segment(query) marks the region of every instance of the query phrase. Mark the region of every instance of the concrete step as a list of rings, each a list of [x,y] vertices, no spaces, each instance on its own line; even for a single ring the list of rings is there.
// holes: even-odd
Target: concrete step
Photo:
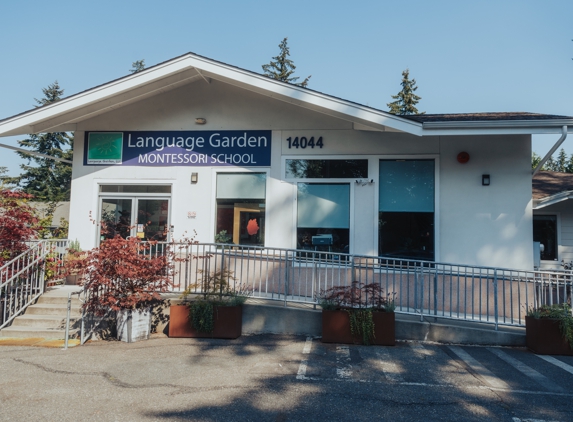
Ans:
[[[34,338],[57,339],[65,339],[65,329],[57,329],[30,327],[22,326],[20,327],[12,325],[1,330],[0,335],[2,337],[25,338]],[[78,329],[69,330],[70,338],[75,338],[80,334]]]
[[[24,326],[33,327],[42,327],[65,328],[66,316],[54,315],[35,315],[25,314],[15,318],[11,326],[14,327],[16,326],[20,327]],[[74,326],[82,318],[78,317],[72,318],[71,316],[70,321],[70,326]]]
[[[28,307],[25,313],[27,315],[56,315],[65,317],[67,314],[67,304],[36,304]],[[77,316],[81,316],[82,312],[80,306],[72,306],[71,310],[70,315]]]
[[[62,296],[53,296],[45,294],[38,299],[37,304],[67,304],[67,295],[66,297]],[[73,305],[80,306],[81,302],[76,295],[71,298],[72,307]]]

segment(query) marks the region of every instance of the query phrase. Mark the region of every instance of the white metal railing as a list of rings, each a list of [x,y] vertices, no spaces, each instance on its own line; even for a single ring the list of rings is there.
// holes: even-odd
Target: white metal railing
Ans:
[[[58,276],[68,244],[68,240],[42,240],[35,242],[30,242],[30,248],[4,265],[0,269],[0,330],[10,324],[14,318],[22,313],[27,307],[38,299],[44,291],[46,276],[54,278]]]
[[[174,261],[173,291],[182,291],[190,286],[196,286],[193,291],[200,294],[201,280],[204,274],[228,269],[234,280],[229,278],[230,287],[237,289],[247,287],[254,291],[254,297],[288,302],[317,303],[317,297],[321,291],[334,286],[349,285],[354,281],[380,284],[396,305],[396,312],[419,315],[421,319],[428,316],[488,323],[497,325],[524,325],[527,309],[543,303],[551,304],[571,301],[571,291],[573,284],[573,273],[569,271],[525,271],[488,267],[481,267],[383,257],[378,257],[316,251],[210,244],[152,244],[148,254],[162,254],[167,247],[171,247],[176,257]]]

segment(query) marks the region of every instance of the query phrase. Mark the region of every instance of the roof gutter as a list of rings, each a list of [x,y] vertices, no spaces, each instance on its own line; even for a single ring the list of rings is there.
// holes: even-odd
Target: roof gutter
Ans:
[[[536,168],[532,171],[532,176],[535,176],[543,166],[564,141],[566,139],[567,135],[567,129],[568,129],[566,125],[562,126],[562,134],[561,136],[556,143],[546,155],[538,164]]]
[[[425,130],[450,129],[495,129],[506,128],[510,129],[519,128],[545,128],[563,126],[573,126],[573,119],[558,119],[544,120],[534,119],[532,120],[511,120],[491,121],[485,120],[463,121],[448,121],[426,122],[422,123]]]

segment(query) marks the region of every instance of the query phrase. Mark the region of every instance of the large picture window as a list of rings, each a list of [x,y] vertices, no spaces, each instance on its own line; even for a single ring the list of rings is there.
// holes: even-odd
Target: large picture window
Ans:
[[[379,169],[379,255],[399,258],[429,260],[434,260],[434,160],[381,160]]]
[[[557,217],[556,215],[533,215],[533,240],[543,245],[541,255],[541,260],[557,260]]]
[[[239,245],[249,245],[264,246],[265,237],[266,173],[218,173],[217,178],[217,218],[215,239],[216,243],[231,243]]]
[[[329,251],[348,253],[349,247],[350,201],[350,187],[348,183],[298,183],[297,188],[297,249]]]

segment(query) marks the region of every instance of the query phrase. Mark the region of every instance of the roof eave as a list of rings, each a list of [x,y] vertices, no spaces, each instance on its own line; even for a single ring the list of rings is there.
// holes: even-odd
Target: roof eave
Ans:
[[[65,117],[68,113],[72,115],[82,108],[92,107],[98,103],[107,102],[105,110],[116,108],[123,104],[113,104],[113,99],[121,95],[172,76],[194,69],[193,75],[189,74],[187,79],[200,78],[209,83],[209,78],[223,81],[270,97],[352,122],[362,124],[383,131],[387,127],[399,131],[422,136],[422,124],[394,115],[304,88],[278,81],[259,74],[189,53],[131,75],[104,84],[63,99],[55,103],[27,111],[0,121],[0,136],[6,136],[49,131],[66,131],[75,129],[75,123],[79,122],[78,117]],[[98,113],[93,112],[89,117]]]
[[[486,134],[490,135],[497,134],[544,134],[561,133],[562,126],[568,126],[568,132],[573,132],[573,119],[538,119],[536,120],[511,120],[489,121],[482,120],[476,121],[425,122],[422,124],[424,134],[441,135],[456,135],[463,134],[468,135],[477,134]]]
[[[542,198],[534,200],[533,209],[538,210],[562,202],[573,199],[573,191],[566,191],[562,192]]]

